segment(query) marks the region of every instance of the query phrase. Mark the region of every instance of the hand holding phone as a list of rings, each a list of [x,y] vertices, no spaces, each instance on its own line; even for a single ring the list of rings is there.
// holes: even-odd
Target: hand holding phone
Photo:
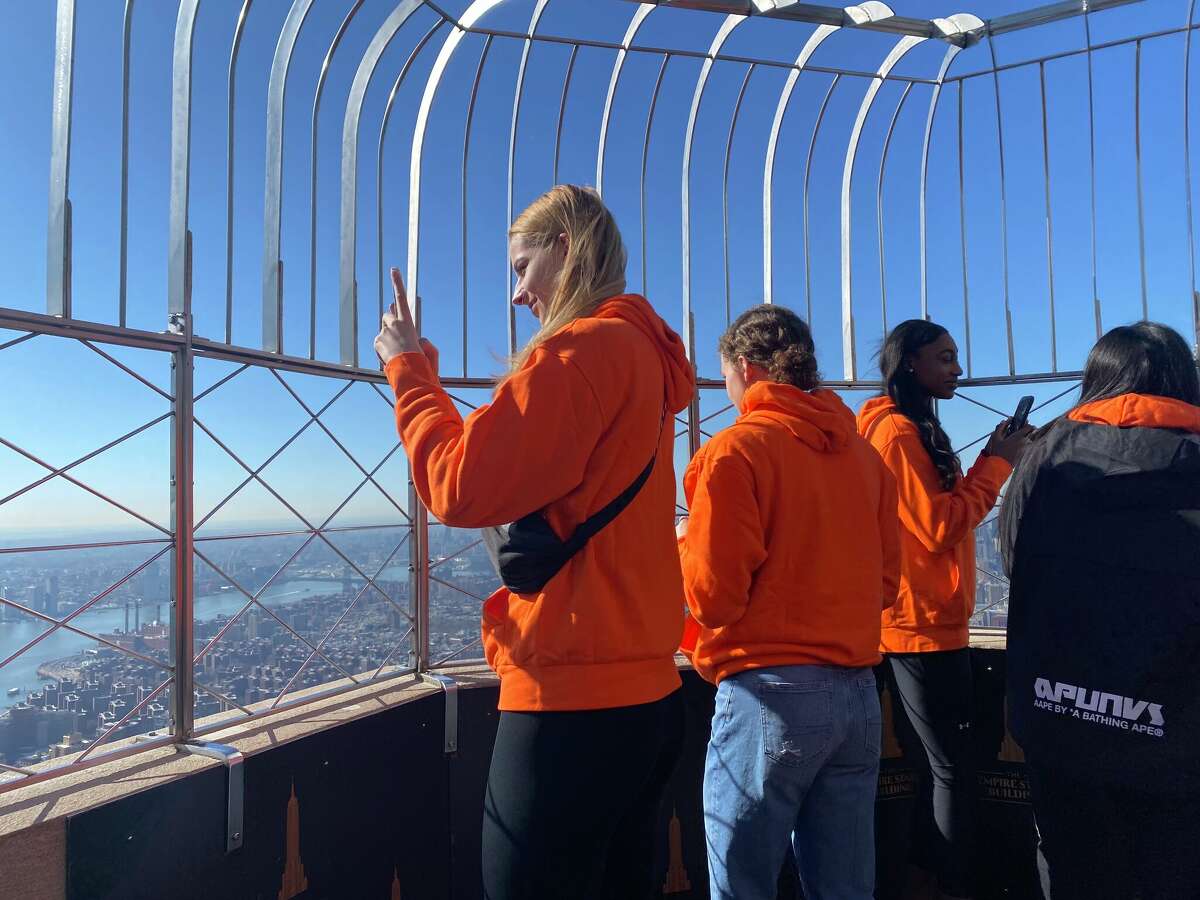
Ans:
[[[1021,429],[1027,424],[1028,416],[1032,408],[1034,397],[1031,395],[1026,395],[1020,398],[1013,416],[1009,420],[1004,432],[1004,436],[1008,437]]]

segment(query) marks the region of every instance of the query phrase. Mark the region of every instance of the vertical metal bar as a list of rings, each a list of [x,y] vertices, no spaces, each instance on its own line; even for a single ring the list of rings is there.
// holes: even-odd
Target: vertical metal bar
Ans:
[[[1145,246],[1144,197],[1141,152],[1141,60],[1142,40],[1136,41],[1135,62],[1134,108],[1135,118],[1135,156],[1138,214],[1139,257],[1142,306],[1142,319],[1149,319]]]
[[[623,38],[621,48],[617,52],[607,91],[598,142],[595,184],[598,193],[602,193],[607,136],[613,102],[630,44],[635,38],[642,24],[655,7],[647,2],[638,5]]]
[[[461,201],[462,283],[462,376],[466,379],[468,371],[468,244],[468,217],[467,186],[470,141],[475,108],[482,74],[494,37],[489,35],[484,44],[474,78],[466,116],[464,131],[460,190]]]
[[[1189,288],[1193,295],[1193,315],[1194,349],[1200,353],[1200,297],[1197,296],[1195,274],[1196,267],[1195,256],[1190,145],[1190,58],[1193,20],[1195,0],[1189,2],[1187,26],[1185,35],[1183,102],[1183,143],[1184,155],[1186,211],[1189,271]]]
[[[885,241],[884,224],[884,179],[887,159],[894,130],[902,110],[914,83],[909,82],[905,86],[889,124],[883,145],[877,179],[877,228],[878,236],[882,332],[885,340],[888,332]]]
[[[412,525],[410,544],[410,602],[412,606],[416,648],[414,668],[418,673],[427,671],[431,665],[430,588],[430,574],[428,512],[418,495],[409,465],[409,514]],[[410,301],[414,311],[417,330],[421,333],[421,318],[422,306],[420,298],[413,294]]]
[[[951,44],[943,58],[936,83],[933,88],[923,138],[920,175],[919,196],[920,279],[921,287],[921,318],[928,320],[928,252],[927,229],[927,197],[929,152],[931,144],[932,129],[946,76],[952,63],[963,47]]]
[[[127,327],[128,228],[129,134],[129,86],[132,18],[135,0],[126,0],[124,11],[122,51],[122,128],[121,161],[120,236],[118,315],[119,328]]]
[[[691,266],[690,262],[691,228],[690,184],[692,151],[698,113],[715,57],[720,51],[727,38],[747,17],[734,14],[725,18],[710,46],[708,54],[705,58],[695,85],[684,141],[684,150],[681,177],[682,287],[682,320],[685,330],[685,345],[691,352],[694,348],[694,320],[691,302]],[[695,364],[694,353],[690,360]]]
[[[724,270],[725,306],[726,325],[731,323],[731,297],[729,246],[729,174],[732,145],[742,105],[749,81],[758,65],[752,63],[748,68],[738,93],[732,115],[726,143],[723,167],[722,212],[722,226]]]
[[[194,26],[200,0],[181,0],[175,31],[172,74],[171,183],[168,244],[169,248],[168,271],[168,314],[190,314],[191,301],[189,212],[191,75]]]
[[[992,77],[995,100],[1000,186],[999,198],[1000,202],[1003,276],[1002,281],[1009,369],[1009,375],[1015,375],[1015,354],[1013,342],[1009,287],[1009,265],[1007,219],[1007,187],[1001,105],[994,37],[989,35],[988,42],[993,66]]]
[[[688,424],[689,458],[694,457],[699,450],[701,444],[699,398],[699,388],[695,387],[688,406]],[[687,324],[687,332],[689,336],[689,343],[687,347],[689,358],[694,362],[696,358],[694,317],[689,313],[690,319]]]
[[[841,273],[843,365],[845,378],[850,381],[857,380],[856,339],[852,300],[852,209],[851,204],[852,182],[858,146],[866,119],[886,78],[896,63],[915,46],[926,39],[908,34],[897,41],[870,82],[861,103],[848,141],[842,176],[841,207]]]
[[[233,201],[234,177],[235,100],[236,68],[244,27],[252,0],[244,0],[235,28],[227,72],[227,105],[226,188],[226,288],[225,343],[232,343],[233,281]]]
[[[343,365],[358,367],[358,323],[357,260],[357,166],[359,125],[367,88],[383,54],[401,28],[416,10],[423,6],[423,0],[401,0],[376,32],[359,62],[350,90],[343,122],[340,191],[339,286],[339,358]]]
[[[1087,47],[1086,56],[1087,70],[1089,132],[1090,215],[1090,236],[1092,275],[1092,295],[1095,326],[1095,336],[1098,341],[1102,335],[1102,310],[1098,292],[1097,218],[1096,189],[1095,117],[1094,106],[1094,82],[1092,44],[1090,28],[1090,13],[1085,11],[1083,17]]]
[[[73,66],[76,0],[58,0],[56,12],[56,34],[53,90],[47,250],[47,314],[71,318],[70,249],[70,230],[69,173],[73,84]]]
[[[310,238],[309,246],[310,278],[310,336],[309,359],[316,359],[316,199],[318,172],[318,152],[317,129],[321,101],[332,58],[344,35],[351,21],[363,4],[364,0],[356,0],[341,23],[324,57],[315,90],[310,129],[310,180],[309,203]]]
[[[533,42],[532,38],[549,0],[539,0],[532,14],[516,77],[509,138],[507,176],[507,220],[510,225],[514,221],[515,213],[514,205],[516,142],[519,127],[525,75]],[[505,297],[508,346],[508,357],[513,357],[516,353],[516,328],[515,309],[511,302],[514,289],[513,273],[506,257],[505,270],[506,293]]]
[[[795,62],[795,67],[790,71],[777,103],[765,158],[763,185],[763,265],[764,303],[773,303],[773,177],[776,154],[784,117],[789,106],[790,100],[801,73],[811,55],[828,36],[838,30],[839,26],[821,25],[813,31]]]
[[[435,23],[422,37],[413,48],[397,76],[390,91],[381,122],[376,155],[376,239],[378,314],[381,319],[386,305],[385,267],[383,258],[384,228],[383,208],[384,182],[383,150],[396,97],[412,66],[430,39],[446,24],[447,20],[442,19]]]
[[[1039,68],[1043,161],[1045,193],[1046,241],[1048,276],[1049,328],[1051,356],[1051,372],[1057,372],[1057,354],[1053,236],[1053,222],[1049,157],[1048,123],[1045,81],[1045,62],[1040,62]]]
[[[282,352],[282,274],[281,247],[282,177],[284,149],[283,132],[287,77],[297,38],[313,4],[313,0],[294,0],[282,27],[273,56],[267,99],[266,132],[266,153],[264,187],[264,231],[262,269],[262,348],[269,352]],[[232,138],[232,65],[231,61],[230,96],[230,133]],[[229,289],[227,320],[231,317],[232,293]],[[232,206],[232,172],[231,168],[229,201]],[[227,342],[232,342],[227,324]]]
[[[561,143],[561,137],[566,105],[576,60],[579,48],[579,44],[573,44],[563,84],[558,112],[554,150],[552,184],[558,184],[558,177]]]
[[[172,355],[173,424],[171,442],[171,516],[173,533],[172,568],[172,666],[175,680],[172,697],[173,717],[173,737],[178,744],[189,740],[193,733],[194,636],[193,493],[193,419],[192,415],[194,363],[191,312],[172,315],[172,330],[181,330],[186,340]]]
[[[809,208],[811,165],[817,139],[829,101],[841,77],[840,73],[834,76],[819,108],[805,159],[803,184],[802,215],[805,272],[806,320],[811,327],[813,307],[812,301]]]
[[[968,257],[965,211],[965,166],[963,116],[965,81],[959,81],[957,93],[957,134],[960,235],[964,326],[964,340],[966,351],[966,366],[968,379],[972,374],[972,347],[970,327],[971,322],[969,300]],[[927,310],[923,317],[929,319]]]
[[[646,203],[646,180],[649,140],[659,95],[665,72],[671,55],[664,53],[654,85],[648,110],[642,148],[639,190],[639,212],[641,235],[641,290],[644,295],[648,293],[646,252],[647,248]]]

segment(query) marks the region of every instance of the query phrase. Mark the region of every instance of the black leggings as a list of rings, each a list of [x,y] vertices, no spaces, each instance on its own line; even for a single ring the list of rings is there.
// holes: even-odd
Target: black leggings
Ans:
[[[482,849],[484,895],[487,900],[542,900],[574,898],[649,898],[654,892],[654,860],[660,804],[682,747],[684,727],[684,706],[681,689],[661,700],[638,706],[580,712],[501,712],[485,798]]]
[[[971,748],[972,684],[969,649],[885,655],[887,677],[906,714],[897,717],[904,754],[919,768],[919,786],[914,814],[913,862],[937,874],[940,890],[954,896],[970,896],[971,890],[969,874],[974,830],[974,773]]]

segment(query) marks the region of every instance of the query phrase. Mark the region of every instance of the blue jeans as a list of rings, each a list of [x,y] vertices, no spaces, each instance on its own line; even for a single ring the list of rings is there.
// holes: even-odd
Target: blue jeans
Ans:
[[[744,671],[723,680],[718,687],[703,788],[711,900],[774,900],[790,836],[806,900],[871,900],[874,886],[874,809],[880,757],[881,713],[872,670],[806,665]]]

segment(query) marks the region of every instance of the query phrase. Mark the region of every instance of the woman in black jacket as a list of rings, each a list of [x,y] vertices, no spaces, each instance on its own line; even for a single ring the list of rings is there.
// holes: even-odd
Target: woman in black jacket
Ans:
[[[1045,891],[1054,899],[1171,900],[1200,897],[1200,554],[1200,388],[1195,359],[1181,336],[1165,325],[1143,322],[1111,330],[1092,349],[1084,371],[1080,404],[1042,433],[1014,475],[1001,513],[1001,550],[1011,583],[1008,635],[1008,703],[1011,731],[1026,753],[1041,844],[1038,857]]]

